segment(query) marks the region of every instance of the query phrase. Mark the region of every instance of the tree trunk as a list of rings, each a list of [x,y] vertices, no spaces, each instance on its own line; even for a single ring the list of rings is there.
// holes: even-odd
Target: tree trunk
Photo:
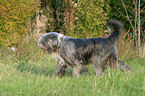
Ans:
[[[138,54],[138,45],[137,36],[138,38],[137,33],[137,11],[138,13],[137,6],[137,0],[134,0],[135,8],[135,27],[134,25],[135,29],[134,31],[135,31],[134,35],[136,46],[136,54]]]
[[[145,57],[145,36],[143,36],[143,57]],[[144,32],[143,33],[145,33],[145,29]],[[144,35],[145,34],[143,34],[143,35]]]
[[[67,34],[68,30],[69,23],[69,19],[68,8],[68,0],[65,0],[65,8],[66,20],[66,32],[63,34]]]
[[[140,42],[141,41],[140,38],[140,0],[138,2],[138,56],[141,57],[142,57],[142,50]]]
[[[70,12],[70,28],[68,29],[73,30],[73,26],[74,18],[74,10],[72,5],[72,1],[74,0],[69,0]]]
[[[145,57],[145,43],[144,41],[144,45],[143,48],[144,46],[143,57]]]

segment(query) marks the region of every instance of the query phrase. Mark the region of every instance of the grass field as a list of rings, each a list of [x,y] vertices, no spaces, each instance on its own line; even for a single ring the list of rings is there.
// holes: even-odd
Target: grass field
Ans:
[[[72,77],[72,70],[70,67],[67,71],[67,73],[65,77],[57,78],[59,77],[52,77],[52,75],[56,68],[56,61],[52,58],[47,55],[42,56],[42,57],[37,60],[31,60],[33,59],[25,60],[19,60],[21,61],[16,60],[14,56],[10,55],[0,59],[0,83],[1,81],[0,88],[0,96],[145,96],[145,58],[137,59],[135,59],[131,61],[125,62],[133,69],[130,73],[125,73],[119,70],[115,69],[107,69],[105,73],[97,77],[95,77],[95,72],[92,67],[93,66],[86,66],[88,67],[90,71],[85,73],[80,77],[76,77],[76,78]]]

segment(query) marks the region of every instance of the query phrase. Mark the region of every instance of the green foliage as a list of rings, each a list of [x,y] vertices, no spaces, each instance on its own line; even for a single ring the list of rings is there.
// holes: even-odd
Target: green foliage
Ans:
[[[109,0],[110,2],[110,6],[112,6],[111,9],[110,17],[120,19],[118,20],[123,20],[127,21],[126,17],[123,16],[126,16],[126,13],[123,5],[121,0],[115,1],[117,0]],[[133,10],[134,4],[134,0],[123,0],[124,2],[127,6],[126,6],[129,11],[130,10],[129,12],[128,10],[129,13],[129,15],[133,15],[134,13],[131,14],[131,10],[132,10]]]
[[[79,0],[79,2],[75,4],[74,5],[76,11],[75,14],[75,22],[74,29],[75,27],[74,32],[69,34],[74,36],[74,33],[76,37],[84,38],[95,37],[101,37],[105,35],[103,34],[107,34],[104,31],[106,28],[107,30],[106,25],[107,21],[109,18],[108,19],[108,14],[110,11],[110,7],[108,3],[107,2],[106,4],[107,0]]]
[[[38,9],[39,3],[37,1],[39,0],[0,0],[0,19],[1,17],[0,22],[0,45],[3,45],[10,46],[14,44],[18,44],[20,39],[24,37],[25,37],[25,36],[27,32],[26,23],[30,17],[31,19],[34,14]]]
[[[131,27],[131,26],[127,18],[127,15],[123,5],[122,2],[123,1],[125,5],[127,10],[127,12],[131,21],[134,27],[135,23],[134,24],[135,20],[135,5],[134,1],[137,1],[135,0],[122,0],[122,1],[120,0],[109,0],[110,4],[111,5],[109,5],[111,9],[110,14],[108,14],[110,18],[117,19],[121,21],[123,21],[124,25],[125,23],[125,28],[128,29]],[[143,19],[144,17],[145,11],[144,7],[145,5],[144,0],[140,0],[141,8],[141,14],[140,12],[141,20],[142,20],[141,23],[141,30],[145,30],[143,26],[145,26],[145,22],[144,24],[145,20]],[[138,8],[138,4],[137,2],[137,6]]]
[[[65,9],[65,1],[63,0],[42,0],[41,3],[41,8],[43,11],[42,15],[43,14],[47,17],[47,21],[48,20],[46,25],[47,27],[46,31],[49,32],[53,32],[51,31],[55,32],[62,33],[64,34],[66,31],[65,14],[66,16]]]

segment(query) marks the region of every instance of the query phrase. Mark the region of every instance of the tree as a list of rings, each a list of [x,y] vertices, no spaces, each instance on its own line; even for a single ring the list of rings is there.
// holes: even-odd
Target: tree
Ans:
[[[133,2],[134,5],[131,4],[133,3],[130,3],[131,6],[126,5],[124,1],[122,0],[120,0],[122,5],[123,5],[124,12],[124,14],[122,10],[121,12],[117,6],[115,7],[117,11],[117,12],[121,14],[121,16],[124,16],[127,20],[131,26],[131,27],[133,31],[133,35],[135,38],[136,47],[137,51],[137,55],[140,57],[144,56],[142,54],[144,53],[142,53],[144,49],[144,48],[141,47],[141,43],[145,42],[144,41],[144,35],[143,30],[145,30],[144,27],[142,27],[144,24],[144,18],[145,18],[143,14],[144,12],[145,14],[144,9],[145,7],[143,7],[141,6],[145,5],[143,1],[144,0],[139,1],[141,0],[134,0],[134,4]],[[132,5],[133,6],[135,7],[133,9]],[[141,33],[142,30],[142,35]],[[142,9],[140,8],[142,7]],[[125,14],[127,15],[124,15]]]

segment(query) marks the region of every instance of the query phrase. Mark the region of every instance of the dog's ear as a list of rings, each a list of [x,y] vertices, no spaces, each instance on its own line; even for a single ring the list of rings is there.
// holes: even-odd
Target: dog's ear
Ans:
[[[47,43],[51,48],[52,50],[53,48],[52,42],[53,43],[51,39],[49,39]]]

